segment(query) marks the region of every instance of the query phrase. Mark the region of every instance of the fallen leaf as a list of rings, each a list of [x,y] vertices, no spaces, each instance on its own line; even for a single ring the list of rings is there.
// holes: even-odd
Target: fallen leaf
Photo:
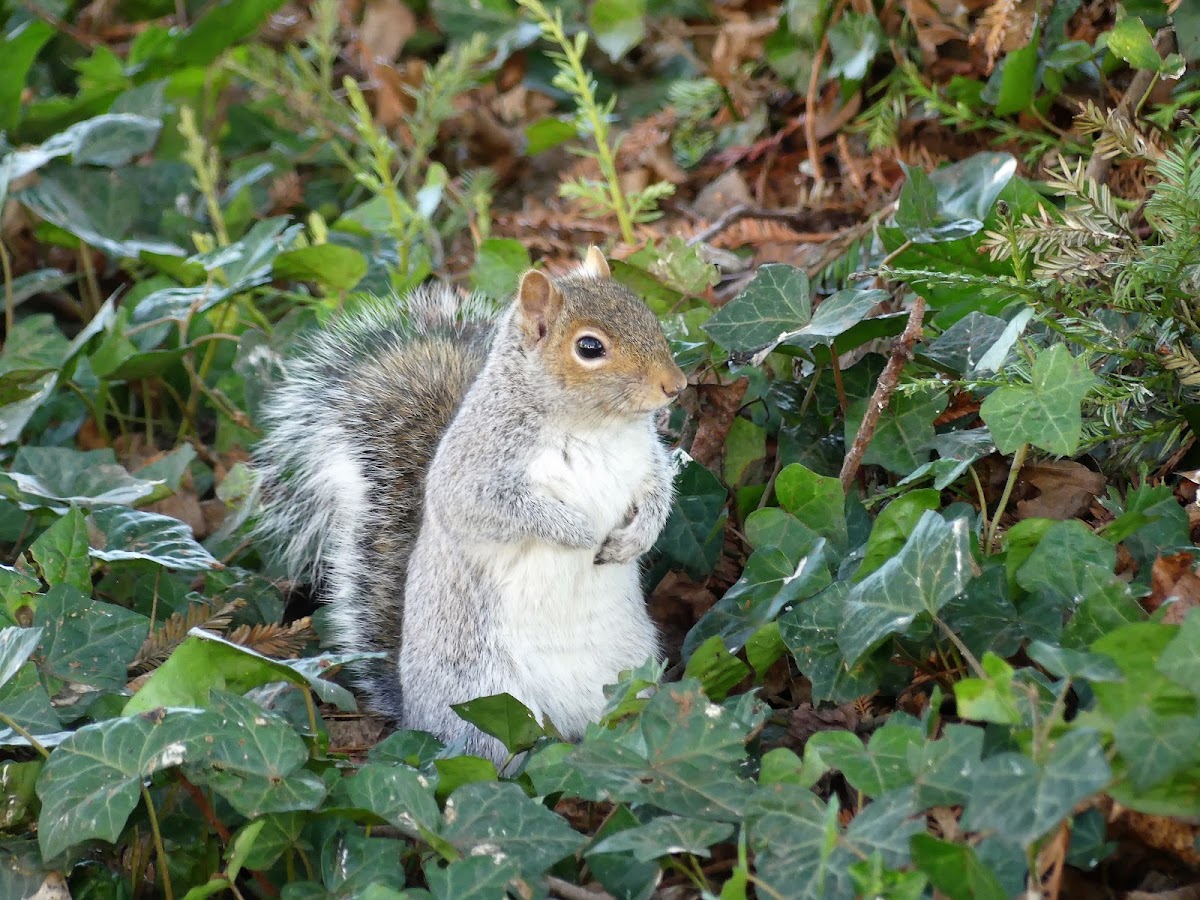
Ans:
[[[396,60],[404,46],[417,30],[417,23],[414,14],[402,0],[369,0],[359,31],[359,42],[365,70],[371,62],[391,63]]]
[[[1168,624],[1180,624],[1188,611],[1200,605],[1200,577],[1195,572],[1192,554],[1184,552],[1165,556],[1160,556],[1154,561],[1151,572],[1151,594],[1142,601],[1147,611],[1154,612],[1169,600],[1173,601],[1164,615],[1163,621]]]
[[[697,462],[709,468],[715,468],[722,457],[726,439],[749,385],[749,379],[744,377],[728,384],[701,384],[696,386],[700,401],[699,424],[689,452]]]
[[[1018,519],[1041,518],[1064,520],[1076,517],[1087,510],[1095,497],[1102,493],[1105,487],[1105,477],[1076,462],[1063,460],[1025,465],[1022,469],[1021,480],[1038,493],[1034,496],[1017,503],[1016,512]]]

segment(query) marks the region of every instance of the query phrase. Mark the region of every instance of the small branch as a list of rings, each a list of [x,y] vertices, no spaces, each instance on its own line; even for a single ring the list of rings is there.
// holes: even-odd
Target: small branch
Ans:
[[[861,466],[862,459],[873,437],[883,410],[887,405],[897,386],[901,372],[906,362],[912,358],[913,349],[922,332],[926,304],[925,297],[917,295],[910,310],[908,322],[903,332],[893,345],[892,353],[871,397],[854,441],[846,456],[840,475],[843,491],[848,492]]]
[[[823,181],[820,165],[819,144],[816,133],[816,111],[821,65],[829,49],[829,31],[837,21],[847,4],[847,0],[840,0],[832,12],[823,30],[822,39],[812,62],[806,97],[805,120],[804,124],[807,153],[814,180],[818,183]]]
[[[155,847],[157,866],[159,876],[158,880],[162,886],[165,897],[169,900],[174,900],[174,894],[169,871],[169,862],[165,850],[155,808],[146,785],[142,783],[141,791],[148,815]]]
[[[552,893],[565,900],[616,900],[612,895],[602,890],[593,890],[575,885],[563,879],[553,876],[547,875],[545,880]]]
[[[1157,73],[1146,69],[1138,69],[1122,98],[1117,105],[1116,112],[1131,122],[1136,116],[1136,111],[1140,108],[1144,98],[1152,87],[1157,77]],[[1105,181],[1112,165],[1112,158],[1106,158],[1094,151],[1085,170],[1086,177],[1095,182],[1100,183]],[[1170,52],[1174,44],[1174,35],[1172,27],[1164,27],[1157,32],[1154,39],[1154,48],[1160,56],[1165,52]],[[1093,147],[1104,137],[1104,131],[1097,135]]]
[[[811,216],[813,210],[798,208],[770,209],[750,204],[740,204],[730,208],[714,222],[698,233],[687,240],[686,245],[690,246],[709,241],[741,220],[746,218],[789,222],[794,221],[801,221]],[[812,243],[823,243],[837,237],[839,232],[807,232],[796,235],[795,240]]]

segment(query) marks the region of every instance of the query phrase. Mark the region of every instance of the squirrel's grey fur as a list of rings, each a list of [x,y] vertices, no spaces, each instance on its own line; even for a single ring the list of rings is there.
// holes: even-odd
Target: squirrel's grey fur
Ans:
[[[506,691],[569,738],[577,738],[603,708],[602,686],[658,653],[656,632],[644,606],[636,560],[652,546],[666,521],[672,498],[673,467],[651,424],[654,410],[684,385],[653,313],[623,287],[587,270],[552,283],[538,272],[530,290],[549,290],[552,322],[532,326],[523,293],[508,310],[492,318],[483,302],[441,286],[420,288],[402,301],[357,314],[309,342],[286,368],[286,378],[267,403],[267,435],[255,453],[266,491],[259,531],[273,538],[294,577],[314,576],[331,608],[337,642],[346,650],[387,650],[388,661],[359,671],[371,706],[406,727],[422,729],[500,762],[508,756],[500,744],[456,716],[449,705]],[[614,366],[598,375],[557,355],[557,346],[571,347],[580,324],[613,335]]]

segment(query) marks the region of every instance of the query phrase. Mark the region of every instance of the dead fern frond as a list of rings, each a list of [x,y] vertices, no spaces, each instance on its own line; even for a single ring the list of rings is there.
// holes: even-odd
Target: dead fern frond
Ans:
[[[298,657],[309,642],[316,637],[310,617],[304,617],[285,626],[276,623],[261,625],[242,625],[228,634],[225,638],[233,643],[243,646],[256,652],[277,659]]]
[[[216,633],[222,633],[228,626],[235,612],[245,605],[245,600],[237,599],[226,604],[216,611],[207,603],[202,601],[191,603],[184,613],[174,613],[156,630],[149,635],[129,666],[130,671],[136,673],[149,672],[162,664],[187,636],[190,629],[198,627]]]
[[[970,40],[972,47],[982,44],[987,60],[986,73],[991,73],[1004,47],[1006,39],[1012,34],[1022,34],[1026,41],[1032,24],[1032,15],[1022,8],[1021,0],[996,0],[981,16]]]
[[[1157,350],[1165,368],[1175,373],[1181,385],[1193,392],[1200,390],[1200,361],[1192,351],[1185,345],[1181,343],[1171,347],[1162,347]]]

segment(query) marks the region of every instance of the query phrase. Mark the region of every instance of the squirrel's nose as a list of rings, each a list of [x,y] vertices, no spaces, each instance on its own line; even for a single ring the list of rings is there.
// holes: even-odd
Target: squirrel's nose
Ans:
[[[676,372],[664,379],[661,386],[664,394],[670,399],[676,398],[686,387],[687,383],[686,378],[681,370],[676,370]]]

